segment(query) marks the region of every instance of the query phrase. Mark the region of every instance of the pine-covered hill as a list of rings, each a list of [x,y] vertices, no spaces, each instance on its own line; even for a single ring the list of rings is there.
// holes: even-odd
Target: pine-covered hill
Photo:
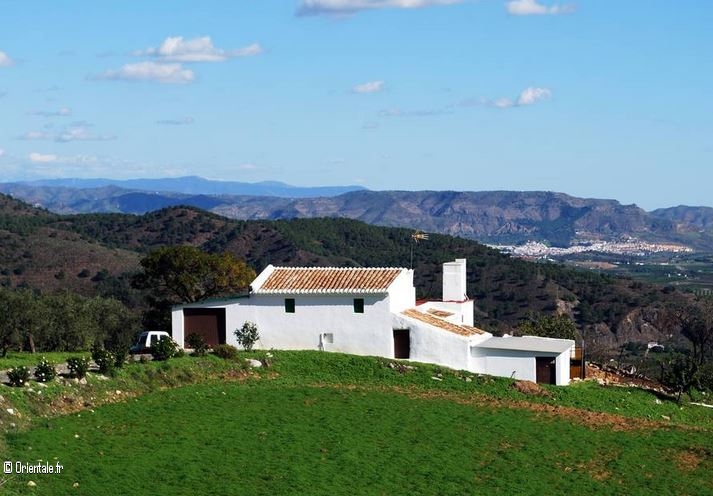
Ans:
[[[0,284],[7,286],[28,286],[48,291],[66,289],[82,293],[110,295],[115,292],[126,298],[128,276],[137,270],[139,258],[152,249],[169,245],[190,244],[212,252],[228,251],[244,259],[258,272],[268,264],[294,266],[410,266],[412,255],[418,297],[439,299],[441,290],[441,263],[458,258],[468,258],[468,295],[476,301],[476,324],[493,332],[508,332],[529,315],[560,310],[571,314],[589,342],[612,346],[630,341],[643,342],[665,338],[658,320],[660,307],[686,296],[670,289],[551,264],[534,263],[512,258],[473,241],[449,236],[432,234],[428,240],[413,244],[410,229],[377,227],[359,221],[337,218],[301,219],[274,221],[236,221],[190,207],[173,207],[140,216],[121,214],[95,214],[60,216],[36,209],[8,197],[0,196]]]

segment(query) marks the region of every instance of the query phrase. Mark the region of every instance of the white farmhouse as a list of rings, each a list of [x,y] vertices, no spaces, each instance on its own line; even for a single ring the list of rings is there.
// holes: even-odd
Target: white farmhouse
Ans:
[[[185,346],[185,336],[198,332],[211,345],[222,343],[237,345],[233,331],[249,321],[257,324],[260,336],[256,349],[313,349],[427,362],[468,371],[566,386],[570,380],[570,355],[574,347],[574,341],[533,337],[496,337],[473,326],[473,301],[466,296],[466,259],[443,264],[443,301],[416,302],[412,270],[403,268],[324,268],[266,267],[253,282],[247,297],[175,306],[172,312],[172,334],[175,341]]]

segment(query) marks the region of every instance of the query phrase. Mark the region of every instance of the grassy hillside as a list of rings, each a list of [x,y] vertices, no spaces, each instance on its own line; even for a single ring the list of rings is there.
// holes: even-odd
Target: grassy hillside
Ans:
[[[117,378],[102,382],[92,378],[86,386],[72,385],[64,392],[53,386],[40,395],[27,389],[3,391],[2,426],[8,426],[7,405],[17,408],[16,418],[33,417],[28,429],[10,429],[0,454],[13,461],[61,463],[64,471],[58,475],[20,475],[8,479],[3,489],[9,494],[236,494],[416,494],[533,494],[581,492],[596,494],[710,494],[713,490],[709,474],[713,466],[713,412],[705,408],[662,401],[650,393],[584,383],[565,388],[547,387],[536,397],[515,390],[512,381],[417,364],[411,369],[395,366],[389,360],[314,352],[275,352],[270,369],[230,375],[224,363],[213,357],[176,359],[162,364],[134,364],[123,370]],[[73,415],[36,417],[42,402],[68,406]],[[195,384],[165,390],[184,381]],[[202,372],[211,369],[217,380]]]

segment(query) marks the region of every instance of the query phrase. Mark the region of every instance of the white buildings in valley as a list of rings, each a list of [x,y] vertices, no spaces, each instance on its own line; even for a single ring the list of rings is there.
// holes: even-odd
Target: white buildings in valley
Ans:
[[[574,346],[574,341],[534,337],[496,337],[473,326],[473,301],[466,296],[466,259],[457,260],[443,264],[443,296],[441,301],[416,302],[412,270],[403,268],[378,268],[266,267],[253,282],[248,296],[220,301],[208,301],[174,307],[172,313],[172,336],[182,346],[190,333],[200,333],[209,344],[227,343],[237,345],[233,331],[248,321],[257,324],[260,336],[255,348],[269,349],[320,350],[419,361],[480,373],[561,385],[570,382],[570,355]]]

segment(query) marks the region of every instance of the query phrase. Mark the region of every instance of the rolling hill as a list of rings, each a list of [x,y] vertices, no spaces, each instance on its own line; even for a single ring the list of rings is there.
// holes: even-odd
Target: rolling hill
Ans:
[[[131,274],[138,270],[138,260],[151,249],[166,245],[191,244],[212,252],[228,251],[244,259],[259,272],[268,262],[276,265],[359,266],[410,266],[412,249],[417,291],[419,298],[440,297],[440,264],[455,257],[468,259],[468,294],[476,301],[476,324],[495,333],[509,332],[530,315],[560,310],[570,314],[576,321],[591,350],[615,348],[628,342],[643,343],[650,341],[672,342],[670,329],[665,327],[663,308],[670,303],[683,300],[686,296],[672,289],[565,267],[549,263],[534,263],[512,258],[471,240],[444,235],[432,235],[428,241],[412,245],[410,229],[371,226],[359,221],[337,218],[299,219],[272,221],[237,221],[190,207],[172,207],[140,216],[124,214],[95,214],[62,216],[32,207],[5,196],[0,197],[0,284],[9,287],[27,286],[46,291],[70,290],[89,295],[115,296],[125,301],[137,301],[128,283]]]
[[[567,246],[595,241],[617,241],[633,239],[657,243],[677,243],[703,251],[713,251],[713,209],[705,207],[677,207],[648,212],[634,205],[624,205],[614,200],[576,198],[563,193],[499,191],[477,192],[435,191],[371,191],[353,187],[317,188],[297,188],[277,183],[252,184],[208,181],[200,178],[120,181],[96,180],[65,180],[0,184],[0,190],[24,201],[61,214],[107,212],[141,214],[177,205],[193,206],[239,220],[273,220],[299,218],[344,217],[382,226],[410,228],[468,238],[491,244],[520,244],[531,241],[539,241],[551,246]]]

